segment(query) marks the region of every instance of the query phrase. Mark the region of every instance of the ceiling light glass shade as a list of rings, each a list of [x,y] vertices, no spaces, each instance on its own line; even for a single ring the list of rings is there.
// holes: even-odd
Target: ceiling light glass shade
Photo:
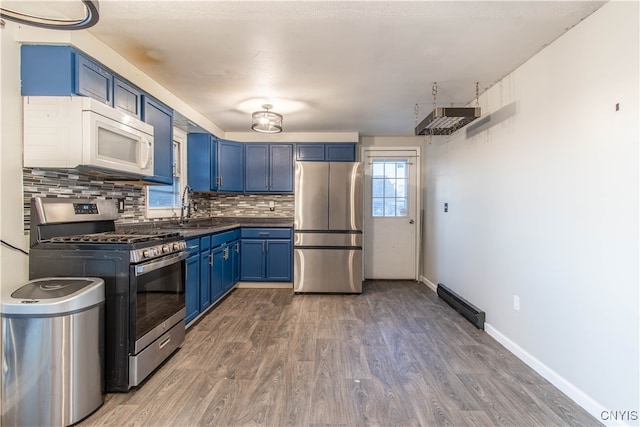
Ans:
[[[271,105],[267,104],[261,107],[265,110],[252,113],[252,130],[263,133],[278,133],[282,131],[282,124],[283,116],[277,113],[269,111],[272,107]]]

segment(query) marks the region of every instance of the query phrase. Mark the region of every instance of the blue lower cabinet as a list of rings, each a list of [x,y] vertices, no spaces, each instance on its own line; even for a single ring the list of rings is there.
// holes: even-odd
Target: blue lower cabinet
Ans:
[[[288,228],[242,228],[241,235],[240,281],[265,281],[290,282],[292,277],[292,230]]]
[[[240,229],[207,235],[186,240],[188,256],[186,263],[186,283],[185,287],[186,323],[190,322],[216,302],[239,281],[240,243],[239,239]]]
[[[221,297],[224,292],[224,247],[221,246],[211,250],[212,259],[211,272],[211,290],[212,302],[214,302]]]
[[[242,239],[241,243],[240,280],[245,281],[263,281],[265,278],[265,258],[264,253],[265,239]]]
[[[240,241],[236,239],[233,243],[231,251],[232,275],[234,285],[240,281]]]
[[[186,259],[186,273],[185,296],[186,315],[185,322],[188,323],[196,317],[200,312],[200,257],[198,253],[194,255],[190,256]]]
[[[211,281],[212,263],[211,250],[207,249],[200,252],[200,311],[202,311],[209,307],[211,303]]]
[[[290,240],[266,240],[266,266],[265,279],[272,281],[281,281],[286,282],[291,281],[292,251],[292,244]]]

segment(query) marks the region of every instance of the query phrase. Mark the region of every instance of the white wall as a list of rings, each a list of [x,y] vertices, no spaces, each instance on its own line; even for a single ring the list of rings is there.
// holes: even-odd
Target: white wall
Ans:
[[[15,40],[15,32],[17,25],[6,21],[6,26],[0,29],[0,38],[2,59],[0,63],[0,117],[2,121],[0,128],[0,232],[1,240],[28,251],[28,239],[23,232],[22,152],[22,99],[20,94],[19,57],[19,47]],[[8,248],[3,245],[0,248],[0,287],[17,285],[27,280],[28,274],[28,256]]]
[[[491,118],[476,134],[466,137],[471,125],[450,137],[435,137],[432,145],[425,144],[426,178],[425,276],[433,283],[442,282],[487,312],[488,330],[543,370],[599,419],[601,410],[639,410],[639,190],[639,89],[638,2],[610,2],[486,92],[480,99],[484,119]],[[520,296],[521,311],[513,310],[513,295]],[[442,203],[449,202],[449,213],[443,213]]]

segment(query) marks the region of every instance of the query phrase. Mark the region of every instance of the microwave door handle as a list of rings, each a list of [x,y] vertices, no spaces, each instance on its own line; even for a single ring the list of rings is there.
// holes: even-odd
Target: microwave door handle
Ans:
[[[141,149],[142,153],[140,154],[145,154],[147,155],[142,155],[140,156],[144,158],[143,162],[141,158],[141,168],[146,169],[148,166],[152,158],[152,148],[153,148],[151,139],[146,138],[146,137],[142,139],[141,143],[142,147]]]

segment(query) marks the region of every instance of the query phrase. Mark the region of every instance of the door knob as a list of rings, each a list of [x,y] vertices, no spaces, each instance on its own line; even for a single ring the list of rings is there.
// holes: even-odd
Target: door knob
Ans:
[[[410,220],[409,221],[410,224],[414,224],[415,221],[412,219]]]

